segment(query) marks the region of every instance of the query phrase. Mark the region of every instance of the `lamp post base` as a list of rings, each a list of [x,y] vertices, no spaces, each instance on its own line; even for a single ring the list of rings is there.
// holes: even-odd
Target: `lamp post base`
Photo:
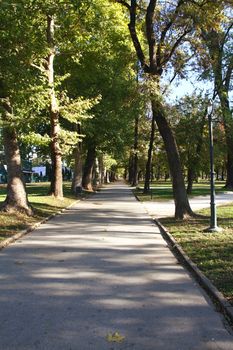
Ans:
[[[217,232],[221,232],[224,230],[220,227],[217,226],[213,227],[209,227],[205,229],[204,230],[205,233],[212,233]]]

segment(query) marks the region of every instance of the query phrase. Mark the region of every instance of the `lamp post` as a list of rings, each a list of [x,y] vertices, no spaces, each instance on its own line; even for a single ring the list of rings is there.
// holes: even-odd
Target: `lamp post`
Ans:
[[[211,212],[210,221],[210,227],[209,227],[204,231],[207,232],[218,232],[222,229],[217,226],[217,222],[216,207],[215,200],[215,183],[214,162],[214,157],[213,136],[213,124],[212,120],[213,108],[213,103],[211,100],[207,108],[208,125],[209,129],[209,142],[210,162],[210,208]]]

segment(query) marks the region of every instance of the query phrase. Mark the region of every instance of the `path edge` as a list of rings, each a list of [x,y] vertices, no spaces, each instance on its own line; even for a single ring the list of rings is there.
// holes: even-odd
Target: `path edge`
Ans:
[[[27,234],[30,233],[40,226],[53,218],[58,215],[59,215],[67,210],[82,200],[75,200],[75,201],[66,207],[52,214],[40,221],[32,225],[26,229],[20,231],[9,238],[0,243],[0,250],[4,249],[12,243],[13,243]]]
[[[214,285],[200,270],[195,263],[191,260],[178,243],[165,227],[161,223],[158,219],[153,218],[154,221],[159,228],[162,235],[169,245],[171,250],[177,257],[188,269],[201,286],[207,293],[210,297],[214,303],[218,311],[222,312],[230,324],[233,325],[233,306],[227,301],[223,295]]]

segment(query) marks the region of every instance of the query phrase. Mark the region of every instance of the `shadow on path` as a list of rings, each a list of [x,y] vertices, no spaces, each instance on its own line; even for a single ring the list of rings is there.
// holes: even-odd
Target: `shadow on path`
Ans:
[[[80,203],[43,225],[32,233],[1,252],[0,259],[0,350],[113,350],[117,349],[152,350],[178,350],[233,349],[232,337],[225,328],[221,317],[214,309],[188,274],[172,255],[158,230],[144,211],[141,205],[135,200],[127,186],[115,184],[88,200]],[[120,344],[106,342],[106,335],[117,331],[127,338]]]

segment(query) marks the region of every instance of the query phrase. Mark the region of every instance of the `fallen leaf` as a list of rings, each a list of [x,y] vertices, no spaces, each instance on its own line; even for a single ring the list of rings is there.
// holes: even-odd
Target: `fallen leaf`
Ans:
[[[113,342],[120,343],[124,341],[125,340],[125,336],[122,335],[118,332],[113,332],[115,333],[110,334],[112,333],[108,333],[106,337],[106,340],[109,342]]]

